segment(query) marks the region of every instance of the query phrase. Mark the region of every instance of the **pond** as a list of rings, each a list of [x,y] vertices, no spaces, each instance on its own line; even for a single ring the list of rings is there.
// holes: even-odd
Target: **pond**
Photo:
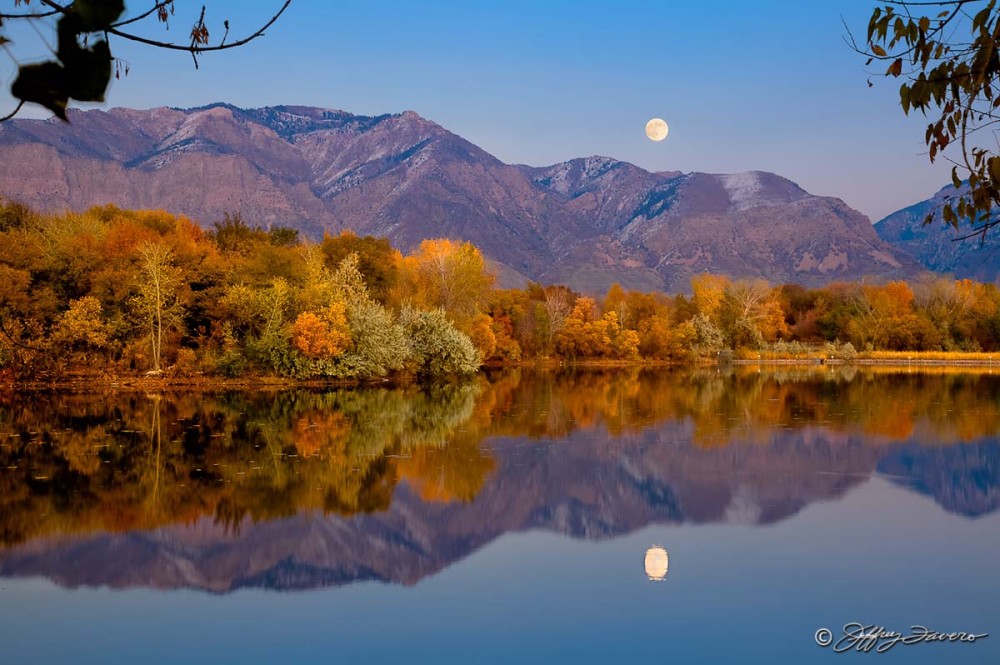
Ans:
[[[848,625],[854,622],[924,639],[867,641],[878,662],[1000,662],[1000,571],[1000,376],[951,370],[733,367],[690,370],[506,370],[432,387],[236,392],[44,392],[0,394],[0,663],[422,662],[603,662],[639,659],[794,662],[847,658],[868,644]],[[966,632],[968,639],[932,640],[911,625],[940,633]]]

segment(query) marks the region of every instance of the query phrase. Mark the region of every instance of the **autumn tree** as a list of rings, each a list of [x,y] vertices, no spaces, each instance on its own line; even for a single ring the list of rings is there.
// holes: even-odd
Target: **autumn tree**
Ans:
[[[600,314],[595,301],[588,297],[580,297],[576,302],[571,313],[566,318],[563,326],[556,338],[556,350],[565,357],[600,358],[617,358],[622,359],[633,358],[638,355],[639,337],[637,331],[625,329],[619,324],[617,311],[608,311]]]
[[[497,332],[503,334],[501,330],[497,328],[491,316],[481,312],[475,316],[467,326],[467,335],[483,361],[492,357],[497,348]]]
[[[103,351],[109,347],[111,341],[108,327],[103,318],[102,306],[99,300],[92,296],[87,296],[71,302],[69,308],[59,319],[51,335],[52,341],[67,351],[80,353],[86,356],[90,353]]]
[[[0,199],[0,367],[20,366],[30,370],[29,360],[43,356],[38,344],[39,332],[65,306],[53,285],[49,250],[38,232],[39,217],[24,206]]]
[[[715,326],[720,326],[721,322],[720,316],[727,289],[730,283],[729,278],[723,275],[706,274],[694,275],[690,281],[693,294],[692,302],[698,313],[704,317]]]
[[[602,311],[607,312],[615,311],[618,322],[623,326],[629,325],[630,311],[627,294],[620,284],[616,282],[609,287],[602,304]]]
[[[491,326],[494,342],[494,351],[487,359],[494,358],[504,361],[517,361],[522,360],[523,348],[515,336],[514,323],[508,315],[491,316]]]
[[[765,280],[739,280],[725,286],[719,312],[722,328],[732,348],[758,348],[766,342],[774,342],[779,335],[787,335],[787,328],[777,292]]]
[[[848,332],[851,342],[858,348],[869,348],[897,350],[932,348],[939,346],[940,332],[921,325],[921,321],[914,309],[914,294],[909,285],[901,280],[881,285],[863,285],[853,300],[853,315],[848,325]]]
[[[242,336],[250,336],[258,338],[266,338],[279,333],[289,317],[294,290],[284,278],[275,278],[271,285],[265,288],[253,287],[241,284],[228,287],[221,303],[224,310],[223,318]]]
[[[303,310],[311,310],[324,308],[335,302],[342,302],[333,271],[326,264],[322,254],[316,246],[306,245],[302,250],[301,254],[304,271],[304,277],[301,289],[298,294],[298,305]]]
[[[411,345],[404,329],[390,310],[371,297],[359,268],[359,260],[357,254],[351,254],[342,261],[333,275],[334,289],[337,299],[345,304],[352,342],[340,359],[340,366],[347,376],[380,377],[394,371],[402,369],[411,356]]]
[[[473,319],[476,314],[484,309],[495,277],[487,269],[484,258],[478,248],[468,242],[460,242],[447,239],[423,240],[415,253],[404,258],[403,267],[408,292],[416,306],[433,309],[439,307],[462,328]]]
[[[633,359],[639,356],[638,352],[640,337],[636,331],[624,327],[620,324],[617,311],[606,311],[601,319],[606,323],[607,333],[611,341],[611,356],[618,359]]]
[[[602,357],[610,355],[612,348],[606,325],[602,321],[595,301],[589,297],[580,297],[576,302],[572,310],[565,320],[562,328],[555,337],[555,348],[560,355],[571,358],[580,357]]]
[[[1000,58],[997,51],[1000,40],[1000,11],[995,0],[899,0],[884,3],[873,10],[863,45],[854,44],[856,49],[868,57],[868,63],[879,62],[886,77],[902,80],[899,90],[900,104],[905,114],[916,111],[930,119],[924,136],[930,162],[942,157],[953,164],[952,181],[957,190],[967,181],[968,189],[947,202],[941,212],[944,221],[958,228],[965,220],[971,225],[964,237],[985,236],[986,231],[1000,221],[993,211],[1000,206],[1000,156],[994,147],[979,139],[979,133],[992,127],[1000,119],[996,112],[999,96]],[[932,210],[924,222],[929,223],[937,210]]]
[[[540,303],[530,297],[530,291],[519,289],[494,290],[491,296],[488,311],[494,343],[494,353],[483,357],[487,359],[494,357],[500,360],[520,360],[526,353],[536,353],[540,345],[538,337],[541,326]]]
[[[358,268],[364,279],[365,284],[372,297],[379,302],[385,303],[391,294],[397,287],[399,279],[399,271],[402,258],[398,250],[394,249],[388,239],[371,236],[358,236],[351,231],[343,231],[338,236],[325,235],[320,247],[325,265],[331,270],[336,268],[344,259],[353,254],[357,255]]]
[[[566,287],[558,285],[544,288],[544,300],[542,301],[546,317],[545,326],[545,351],[552,351],[557,336],[562,330],[568,317],[574,306],[576,299],[576,295]]]
[[[291,246],[297,244],[299,240],[299,232],[295,229],[275,224],[269,231],[258,225],[250,225],[245,222],[239,212],[227,213],[223,215],[223,220],[215,223],[209,236],[222,252],[246,255],[258,249],[260,245],[267,244],[275,246]]]
[[[914,286],[915,304],[934,328],[940,332],[945,350],[975,351],[990,348],[993,342],[991,322],[997,317],[998,308],[996,286],[977,283],[967,279],[955,281],[941,276],[918,281]]]
[[[314,359],[325,358],[334,358],[342,354],[351,341],[345,306],[341,303],[335,302],[317,312],[309,311],[299,314],[292,326],[291,336],[293,346],[306,357]]]
[[[140,270],[137,280],[139,294],[135,301],[135,306],[148,325],[151,353],[152,372],[160,373],[161,369],[161,359],[164,335],[180,323],[183,310],[179,297],[182,282],[180,273],[174,265],[172,252],[159,242],[149,242],[140,248]]]

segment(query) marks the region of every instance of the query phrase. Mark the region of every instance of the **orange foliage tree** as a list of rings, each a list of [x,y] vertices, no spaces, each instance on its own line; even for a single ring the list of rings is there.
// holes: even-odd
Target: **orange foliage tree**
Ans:
[[[292,345],[306,357],[314,359],[337,357],[347,349],[351,341],[350,330],[344,304],[335,302],[317,312],[308,311],[300,313],[292,325]]]

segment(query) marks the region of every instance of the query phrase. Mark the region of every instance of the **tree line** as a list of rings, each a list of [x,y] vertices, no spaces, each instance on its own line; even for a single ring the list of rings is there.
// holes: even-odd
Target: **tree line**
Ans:
[[[848,358],[863,351],[996,351],[1000,343],[1000,291],[993,285],[936,276],[881,284],[840,282],[814,289],[705,274],[692,277],[690,295],[629,291],[614,283],[604,295],[580,294],[564,286],[530,283],[519,289],[499,289],[480,250],[468,242],[430,238],[405,255],[384,239],[344,232],[313,243],[285,227],[259,228],[231,214],[206,231],[187,218],[160,211],[95,207],[85,212],[43,216],[13,202],[0,203],[0,371],[17,380],[64,372],[209,374],[230,377],[265,374],[303,379],[372,379],[393,376],[427,377],[475,372],[482,364],[542,360],[691,361],[729,351],[766,350],[793,355],[809,348]]]

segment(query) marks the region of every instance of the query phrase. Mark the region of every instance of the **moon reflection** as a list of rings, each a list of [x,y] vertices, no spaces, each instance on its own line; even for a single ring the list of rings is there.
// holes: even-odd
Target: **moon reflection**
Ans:
[[[652,546],[645,552],[644,566],[646,574],[649,580],[654,581],[663,581],[668,573],[669,561],[668,552],[663,548],[659,546]]]

